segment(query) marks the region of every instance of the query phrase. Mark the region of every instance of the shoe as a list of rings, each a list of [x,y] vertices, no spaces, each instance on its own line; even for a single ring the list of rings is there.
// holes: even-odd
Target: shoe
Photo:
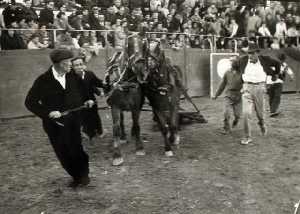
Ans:
[[[78,181],[79,185],[77,186],[86,186],[90,183],[90,179],[89,176],[83,176],[85,177],[81,177]]]
[[[226,135],[231,133],[231,130],[227,129],[223,129],[219,132],[222,134]]]
[[[238,119],[234,119],[232,124],[232,128],[235,128],[237,125],[239,121]]]
[[[270,117],[275,117],[279,115],[281,113],[278,111],[276,112],[270,113]]]
[[[260,126],[261,132],[263,136],[266,136],[267,134],[267,128],[263,125],[264,126]]]
[[[252,142],[252,139],[248,137],[249,138],[245,138],[241,140],[241,144],[243,145],[247,145]]]
[[[82,178],[72,180],[68,185],[68,187],[74,188],[86,186],[90,183],[90,179],[89,176],[83,176],[85,177],[80,177]]]
[[[108,132],[108,130],[106,129],[101,130],[103,131],[98,131],[98,134],[99,138],[104,138]]]

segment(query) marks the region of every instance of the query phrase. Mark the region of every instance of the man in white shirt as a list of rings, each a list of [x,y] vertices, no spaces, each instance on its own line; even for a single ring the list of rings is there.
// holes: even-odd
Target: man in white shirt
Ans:
[[[263,56],[258,54],[259,51],[257,46],[255,43],[249,42],[249,46],[248,50],[247,55],[242,57],[235,61],[238,71],[242,73],[243,87],[241,91],[242,93],[242,103],[244,127],[244,137],[241,142],[241,144],[245,145],[252,142],[251,129],[249,121],[251,117],[253,109],[255,110],[257,117],[259,126],[263,136],[267,132],[264,117],[264,96],[266,89],[266,81],[267,75],[272,76],[272,79],[275,80],[280,68],[280,63],[276,60],[268,56]],[[275,70],[270,68],[275,67]]]
[[[271,117],[275,117],[279,115],[281,111],[278,111],[281,100],[281,96],[284,80],[285,82],[286,74],[290,75],[291,80],[294,80],[294,74],[292,70],[290,68],[285,61],[286,57],[285,54],[281,54],[277,57],[279,59],[281,64],[280,69],[280,74],[279,72],[278,77],[279,78],[274,81],[272,81],[270,76],[268,76],[267,80],[267,84],[268,88],[267,92],[269,96],[270,116]]]

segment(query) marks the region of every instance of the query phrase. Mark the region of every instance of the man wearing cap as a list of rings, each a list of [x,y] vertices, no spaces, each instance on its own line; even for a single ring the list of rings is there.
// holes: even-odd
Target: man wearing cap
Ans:
[[[267,134],[266,133],[266,127],[264,119],[264,95],[266,91],[266,81],[267,75],[271,76],[274,81],[276,78],[276,74],[278,74],[280,70],[280,63],[276,60],[268,56],[258,55],[259,51],[257,46],[254,42],[249,42],[249,46],[247,51],[247,55],[243,56],[239,58],[235,61],[237,69],[242,74],[243,86],[241,91],[242,93],[242,105],[244,128],[244,137],[241,142],[241,144],[245,145],[252,142],[251,133],[251,128],[249,122],[253,109],[255,110],[258,120],[258,124],[263,135]]]
[[[70,184],[70,187],[85,186],[90,182],[89,175],[89,157],[83,149],[82,145],[80,129],[80,111],[75,111],[63,116],[62,113],[67,110],[77,108],[83,105],[90,108],[94,103],[89,97],[88,93],[85,91],[82,80],[75,73],[69,72],[71,67],[71,58],[73,58],[73,54],[71,51],[63,49],[52,50],[50,54],[50,58],[53,64],[47,71],[39,76],[34,82],[26,97],[25,105],[29,110],[42,119],[44,129],[47,134],[56,155],[64,169],[72,176],[73,180]]]

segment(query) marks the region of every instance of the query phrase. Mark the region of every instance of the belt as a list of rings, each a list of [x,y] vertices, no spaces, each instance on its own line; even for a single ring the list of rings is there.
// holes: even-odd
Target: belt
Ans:
[[[247,84],[256,85],[265,84],[265,82],[243,82]]]

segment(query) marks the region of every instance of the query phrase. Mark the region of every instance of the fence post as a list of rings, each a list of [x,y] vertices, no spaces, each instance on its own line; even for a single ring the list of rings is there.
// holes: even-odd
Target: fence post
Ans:
[[[57,34],[56,29],[53,29],[53,47],[56,48]]]
[[[109,45],[108,41],[108,37],[107,36],[108,32],[106,30],[105,35],[105,60],[106,68],[108,66],[108,62],[109,58],[108,53],[108,43]]]
[[[186,44],[184,44],[183,55],[184,53],[184,69],[185,73],[184,71],[185,75],[184,74],[185,81],[184,79],[185,83],[185,87],[188,88],[188,83],[187,78],[188,80],[187,76],[188,78],[188,72],[187,57],[187,51]],[[184,42],[185,43],[186,43],[185,39]]]

